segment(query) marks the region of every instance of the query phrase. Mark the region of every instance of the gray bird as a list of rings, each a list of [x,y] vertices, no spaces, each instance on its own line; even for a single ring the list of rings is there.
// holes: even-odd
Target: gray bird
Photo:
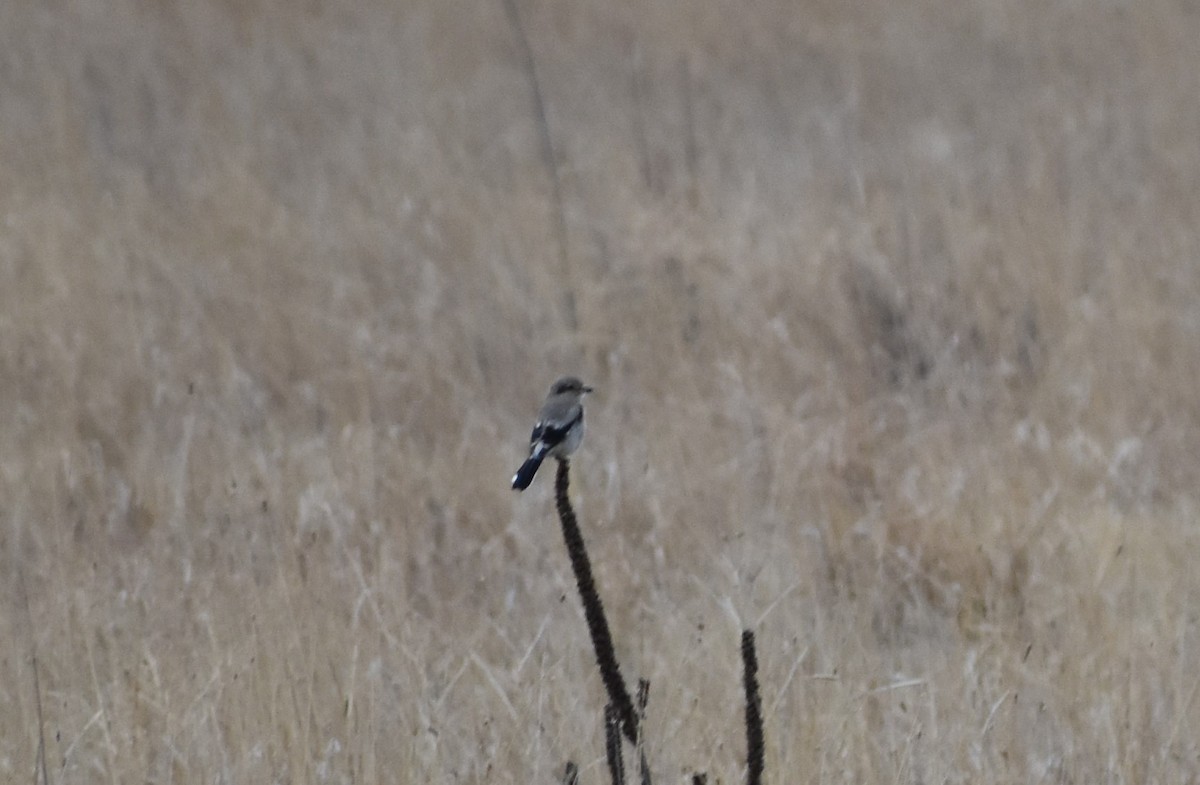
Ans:
[[[530,452],[528,458],[517,471],[512,480],[512,488],[521,491],[529,486],[545,457],[565,458],[579,447],[585,431],[582,401],[584,395],[593,391],[576,377],[569,376],[558,379],[552,386],[539,414],[530,438]]]

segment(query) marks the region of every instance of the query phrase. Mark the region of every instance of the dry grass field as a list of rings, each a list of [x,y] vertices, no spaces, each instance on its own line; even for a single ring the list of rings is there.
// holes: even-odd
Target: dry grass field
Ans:
[[[570,759],[587,785],[605,783],[601,688],[554,511],[550,471],[522,495],[508,489],[548,383],[570,371],[596,385],[572,490],[626,676],[651,680],[646,751],[657,783],[745,781],[739,630],[757,631],[770,783],[1196,783],[1200,778],[1200,523],[1200,15],[1193,0],[860,1],[340,0],[171,3],[13,0],[0,9],[0,781],[18,783],[50,783],[554,783]]]

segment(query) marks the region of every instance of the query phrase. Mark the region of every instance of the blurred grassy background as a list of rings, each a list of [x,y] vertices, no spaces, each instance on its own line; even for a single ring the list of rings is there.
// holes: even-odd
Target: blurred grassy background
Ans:
[[[661,783],[698,769],[727,784],[744,776],[737,632],[758,631],[770,782],[1188,783],[1200,777],[1198,510],[1200,423],[1200,16],[1193,2],[623,2],[104,2],[0,3],[0,778],[31,781],[42,727],[51,782],[553,782],[567,758],[581,763],[583,782],[604,783],[601,690],[544,478],[519,497],[507,488],[547,384],[571,371],[597,386],[574,475],[577,503],[627,678],[650,678],[649,758]]]

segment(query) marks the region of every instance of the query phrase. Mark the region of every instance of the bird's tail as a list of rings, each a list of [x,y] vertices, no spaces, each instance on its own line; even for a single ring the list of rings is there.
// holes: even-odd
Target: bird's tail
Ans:
[[[517,490],[522,491],[528,487],[532,481],[545,456],[536,453],[528,458],[517,471],[512,480],[512,488]]]

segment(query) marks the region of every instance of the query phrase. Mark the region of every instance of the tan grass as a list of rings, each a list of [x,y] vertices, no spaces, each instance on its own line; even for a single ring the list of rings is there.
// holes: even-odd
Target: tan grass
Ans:
[[[576,502],[626,677],[651,680],[647,750],[659,783],[702,769],[713,784],[745,778],[738,633],[757,632],[769,782],[1185,783],[1200,779],[1198,510],[1200,321],[1200,18],[1183,3],[626,3],[517,1],[541,84],[563,200],[555,205],[524,63],[502,2],[0,3],[0,781],[32,782],[37,762],[39,696],[49,780],[56,783],[552,782],[570,758],[586,783],[603,783],[603,699],[544,477],[519,497],[507,489],[536,406],[553,376],[576,371],[596,385],[586,444],[573,465]]]

